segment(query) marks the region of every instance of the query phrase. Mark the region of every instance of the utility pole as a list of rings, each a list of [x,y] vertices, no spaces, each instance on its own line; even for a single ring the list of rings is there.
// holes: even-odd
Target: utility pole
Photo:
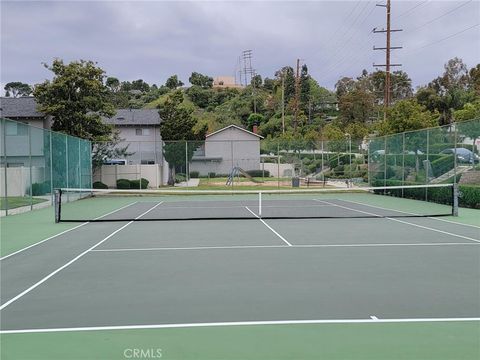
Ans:
[[[282,84],[282,132],[284,135],[285,131],[285,75],[283,69],[281,74]]]
[[[299,100],[299,94],[300,74],[300,59],[297,59],[296,67],[295,88],[294,110],[294,132],[296,132],[298,120]]]
[[[399,46],[391,46],[391,33],[396,32],[403,31],[403,29],[391,29],[391,0],[387,0],[386,4],[376,4],[377,7],[386,7],[386,13],[387,29],[378,30],[375,28],[373,29],[373,33],[386,33],[386,47],[373,47],[373,50],[385,50],[386,54],[386,59],[385,64],[373,64],[374,67],[385,67],[384,106],[384,119],[386,119],[387,110],[391,102],[391,84],[390,71],[391,67],[398,67],[403,65],[401,64],[391,64],[390,58],[391,50],[398,49],[403,49]]]

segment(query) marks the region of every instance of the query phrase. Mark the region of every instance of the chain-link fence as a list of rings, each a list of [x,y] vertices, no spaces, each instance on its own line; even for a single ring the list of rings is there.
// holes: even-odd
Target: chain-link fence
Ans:
[[[58,188],[87,188],[92,186],[91,143],[85,140],[2,118],[0,124],[0,194],[1,214],[6,215],[51,204],[53,189]]]
[[[426,184],[457,183],[461,185],[480,186],[479,148],[480,134],[480,119],[455,123],[450,125],[374,138],[369,141],[368,168],[369,182],[371,186],[384,186]],[[429,193],[425,190],[425,198],[428,199]]]

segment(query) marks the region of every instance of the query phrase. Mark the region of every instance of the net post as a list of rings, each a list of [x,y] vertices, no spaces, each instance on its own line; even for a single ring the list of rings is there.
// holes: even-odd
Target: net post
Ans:
[[[61,203],[62,201],[61,197],[62,193],[61,189],[54,189],[54,201],[55,219],[55,223],[59,223],[61,220]]]
[[[458,211],[459,203],[458,198],[459,200],[459,187],[457,183],[453,183],[452,190],[452,216],[458,217]]]
[[[259,195],[259,209],[258,214],[260,218],[262,215],[262,193],[260,190]]]

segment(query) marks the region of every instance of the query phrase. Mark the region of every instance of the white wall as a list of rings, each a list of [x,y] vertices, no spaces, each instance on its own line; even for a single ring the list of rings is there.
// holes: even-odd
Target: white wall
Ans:
[[[261,168],[263,167],[264,170],[269,171],[271,177],[292,177],[294,173],[294,165],[292,164],[287,164],[283,163],[279,164],[275,163],[263,163]]]
[[[159,128],[154,126],[115,126],[120,132],[119,136],[122,141],[118,145],[118,147],[124,147],[129,144],[127,151],[134,154],[126,157],[127,163],[131,165],[134,164],[139,164],[143,161],[151,161],[162,164],[162,146]],[[149,133],[148,135],[136,135],[136,129],[148,129]]]
[[[162,166],[160,164],[148,165],[141,165],[138,164],[134,165],[104,165],[99,169],[96,170],[92,181],[100,181],[112,188],[116,188],[116,181],[120,179],[137,180],[135,179],[146,178],[149,182],[148,188],[157,188],[163,185],[164,183],[162,178],[163,176]]]
[[[254,135],[239,129],[232,127],[210,136],[206,138],[205,145],[205,160],[199,158],[191,162],[190,167],[190,171],[199,171],[201,175],[205,175],[209,172],[214,172],[217,174],[229,174],[233,167],[239,167],[245,170],[256,170],[260,169],[260,138]],[[213,158],[217,161],[212,161]]]
[[[0,167],[0,196],[5,196],[5,170],[6,168],[7,180],[7,196],[29,196],[30,190],[30,167],[8,167],[10,168]],[[45,181],[44,172],[46,168],[40,167],[32,167],[31,170],[32,179],[32,183],[40,183]]]

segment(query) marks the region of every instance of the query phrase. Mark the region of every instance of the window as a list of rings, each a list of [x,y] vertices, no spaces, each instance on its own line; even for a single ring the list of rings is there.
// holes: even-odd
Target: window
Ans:
[[[146,128],[137,128],[136,131],[136,135],[139,136],[146,136],[150,135],[150,129]]]
[[[9,136],[24,136],[28,135],[28,125],[22,123],[6,122],[6,135]]]

